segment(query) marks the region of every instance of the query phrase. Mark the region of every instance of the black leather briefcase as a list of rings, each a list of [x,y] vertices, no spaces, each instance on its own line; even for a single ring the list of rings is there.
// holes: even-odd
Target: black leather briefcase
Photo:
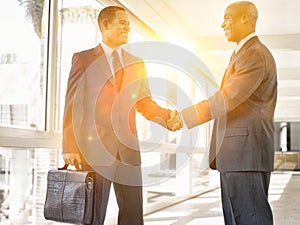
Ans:
[[[47,182],[47,187],[46,198],[44,208],[44,215],[45,219],[60,222],[78,224],[92,224],[93,218],[93,210],[95,190],[95,172],[91,171],[73,170],[67,169],[68,165],[67,163],[63,168],[55,169],[48,171]]]

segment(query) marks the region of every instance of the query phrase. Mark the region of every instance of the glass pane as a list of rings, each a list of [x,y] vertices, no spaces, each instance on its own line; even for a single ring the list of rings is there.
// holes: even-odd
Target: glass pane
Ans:
[[[58,24],[57,31],[58,35],[56,44],[57,46],[57,58],[56,69],[58,78],[57,81],[58,101],[59,108],[57,117],[59,121],[58,128],[59,130],[62,126],[62,121],[64,106],[65,95],[69,73],[71,68],[72,56],[74,53],[95,47],[99,42],[100,35],[97,20],[98,14],[102,7],[100,3],[94,0],[83,1],[77,0],[73,0],[71,1],[58,1],[57,18]]]
[[[0,42],[0,126],[15,127],[20,127],[32,129],[44,129],[44,91],[45,87],[44,82],[45,81],[44,72],[45,59],[44,54],[46,45],[44,40],[45,34],[45,26],[47,17],[45,7],[48,1],[3,0],[0,3],[0,26],[4,32],[1,33]]]
[[[291,122],[283,121],[279,122],[275,122],[275,162],[274,164],[275,170],[300,171],[300,142],[299,138],[300,124],[299,122]]]
[[[62,165],[61,161],[59,162],[60,157],[58,157],[59,151],[54,149],[12,148],[6,148],[0,147],[0,224],[12,224],[16,225],[33,224],[56,224],[54,223],[48,223],[44,218],[43,214],[46,190],[47,178],[47,173],[49,169],[57,168],[57,165]]]

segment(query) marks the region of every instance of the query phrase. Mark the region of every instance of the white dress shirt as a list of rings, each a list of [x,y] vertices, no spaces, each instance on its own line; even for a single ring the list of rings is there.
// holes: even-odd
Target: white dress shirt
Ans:
[[[108,46],[102,41],[101,42],[101,47],[102,47],[108,62],[113,75],[114,77],[114,71],[112,61],[113,60],[112,53],[115,50],[116,50],[119,56],[120,61],[122,65],[124,65],[121,52],[121,47],[117,48],[117,49],[113,49]],[[114,78],[115,80],[115,77]]]

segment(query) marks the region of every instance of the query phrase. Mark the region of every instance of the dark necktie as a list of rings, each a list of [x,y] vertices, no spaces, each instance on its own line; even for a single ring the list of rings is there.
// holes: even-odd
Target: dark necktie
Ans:
[[[117,53],[115,49],[112,54],[112,64],[114,72],[115,84],[118,92],[119,92],[121,87],[123,76],[124,70],[121,63],[118,53]]]

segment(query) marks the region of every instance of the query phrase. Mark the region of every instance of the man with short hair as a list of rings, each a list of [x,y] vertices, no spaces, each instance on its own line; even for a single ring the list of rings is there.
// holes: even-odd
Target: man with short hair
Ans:
[[[96,192],[93,225],[100,225],[104,223],[111,184],[113,184],[119,209],[118,225],[143,225],[143,208],[141,166],[141,160],[136,125],[136,111],[140,112],[146,119],[156,122],[168,129],[167,122],[170,117],[171,110],[162,108],[152,100],[147,78],[144,61],[122,49],[122,45],[127,43],[130,29],[128,15],[122,7],[110,6],[105,8],[99,13],[98,22],[102,35],[102,42],[94,48],[73,54],[71,71],[69,76],[65,104],[63,127],[63,157],[66,163],[73,164],[78,161],[84,169],[91,169],[97,171],[96,182]]]
[[[183,119],[188,128],[191,128],[208,121],[214,119],[214,124],[210,149],[210,168],[220,171],[222,203],[225,225],[273,225],[272,211],[268,201],[268,191],[270,180],[270,175],[274,167],[274,113],[277,96],[277,78],[276,65],[272,55],[266,46],[262,44],[255,32],[258,13],[255,5],[247,1],[241,1],[230,4],[226,9],[224,15],[224,21],[221,26],[225,32],[228,41],[238,43],[224,75],[219,91],[204,101],[185,109],[181,112]]]

